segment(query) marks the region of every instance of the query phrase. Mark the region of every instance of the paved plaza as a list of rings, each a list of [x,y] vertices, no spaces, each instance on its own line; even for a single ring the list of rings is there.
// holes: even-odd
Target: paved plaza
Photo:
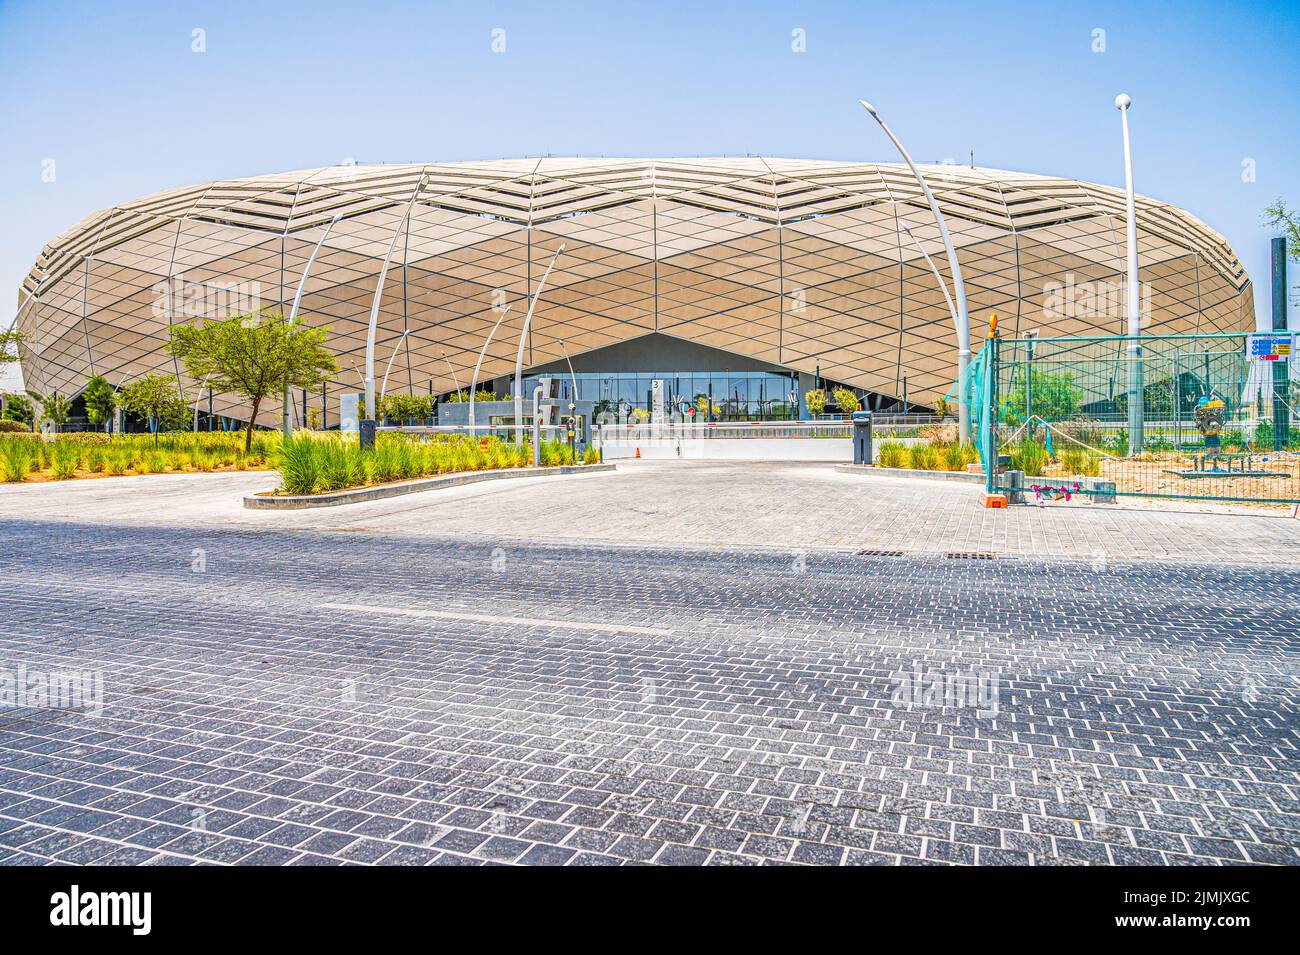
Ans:
[[[754,547],[787,549],[875,549],[920,554],[960,551],[1025,556],[1300,565],[1300,523],[1284,508],[1246,510],[1185,501],[1177,506],[1127,498],[1119,505],[1091,505],[1080,501],[997,510],[980,509],[976,485],[842,473],[826,462],[620,462],[616,471],[581,476],[484,483],[363,504],[298,511],[255,511],[242,508],[242,496],[276,487],[279,478],[271,472],[112,478],[25,486],[0,485],[0,520],[6,516],[163,526],[232,527],[412,534],[490,541],[515,540],[685,547]]]
[[[571,479],[513,481],[327,510],[278,513],[243,511],[238,495],[275,484],[274,475],[159,477],[0,488],[0,672],[85,688],[69,705],[21,697],[0,709],[0,863],[584,864],[1295,864],[1300,861],[1297,522],[1286,517],[1091,507],[979,511],[969,487],[838,474],[824,465],[653,464]]]

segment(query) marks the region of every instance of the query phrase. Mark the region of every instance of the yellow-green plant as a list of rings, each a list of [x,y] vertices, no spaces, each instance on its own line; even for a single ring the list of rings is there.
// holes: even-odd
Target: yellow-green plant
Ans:
[[[1062,451],[1061,460],[1063,470],[1069,476],[1084,476],[1095,477],[1101,474],[1101,458],[1094,454],[1082,448],[1068,448]]]
[[[832,396],[837,407],[845,414],[849,414],[860,409],[861,403],[857,396],[851,389],[842,386],[834,389]]]
[[[65,480],[73,478],[81,463],[81,453],[79,445],[68,443],[55,444],[51,457],[50,469],[53,477],[57,480]]]
[[[967,465],[979,460],[978,452],[974,445],[968,442],[964,444],[955,441],[940,446],[940,452],[944,469],[952,471],[964,471]]]
[[[908,457],[906,445],[898,441],[885,441],[880,444],[877,460],[877,466],[891,468],[902,468],[907,466]]]
[[[909,467],[916,470],[939,470],[940,452],[935,446],[925,443],[913,444],[908,450]]]
[[[1027,476],[1042,476],[1049,461],[1049,456],[1044,445],[1028,437],[1023,437],[1012,448],[1011,452],[1012,464],[1012,469],[1021,471]]]
[[[6,437],[0,440],[0,469],[6,482],[22,482],[34,468],[37,458],[34,442],[28,438],[16,437]]]

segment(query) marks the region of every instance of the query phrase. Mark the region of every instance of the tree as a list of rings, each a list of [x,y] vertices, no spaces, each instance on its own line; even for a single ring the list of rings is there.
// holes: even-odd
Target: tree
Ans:
[[[1073,383],[1073,374],[1069,372],[1050,372],[1031,370],[1028,381],[1029,389],[1024,374],[1018,374],[1007,399],[1008,410],[1005,419],[1015,425],[1025,420],[1027,403],[1031,399],[1033,404],[1028,413],[1052,422],[1058,422],[1071,418],[1078,412],[1083,395],[1083,390]]]
[[[0,365],[18,362],[19,356],[18,347],[24,339],[15,327],[11,327],[0,332]]]
[[[812,389],[805,393],[804,398],[805,405],[810,415],[815,417],[824,413],[827,402],[827,395],[824,389],[819,388]]]
[[[26,393],[41,406],[40,418],[49,422],[54,425],[56,430],[67,423],[71,408],[71,401],[67,398],[56,393],[47,396],[29,389]]]
[[[30,400],[25,396],[16,394],[9,394],[6,399],[4,412],[0,417],[4,420],[16,421],[24,424],[29,428],[33,426],[35,418],[34,408]]]
[[[860,409],[860,401],[857,396],[851,389],[842,386],[834,389],[833,396],[836,405],[844,414],[849,414]]]
[[[116,404],[137,417],[146,420],[153,431],[164,430],[170,427],[178,427],[184,423],[187,413],[187,404],[179,389],[177,377],[161,374],[145,376],[122,387],[116,394]]]
[[[399,394],[384,395],[378,402],[377,414],[380,419],[388,419],[398,421],[423,420],[433,416],[433,398],[426,396]]]
[[[290,325],[281,314],[257,312],[197,325],[180,325],[173,327],[169,342],[170,351],[185,364],[187,373],[196,380],[204,380],[216,390],[235,393],[247,398],[251,405],[246,430],[246,451],[251,449],[252,434],[263,400],[287,387],[312,388],[321,385],[338,369],[334,356],[324,345],[328,327],[309,328],[300,324]]]
[[[106,426],[112,415],[115,402],[114,390],[108,381],[101,375],[96,375],[88,380],[82,392],[83,400],[89,422],[96,426]]]

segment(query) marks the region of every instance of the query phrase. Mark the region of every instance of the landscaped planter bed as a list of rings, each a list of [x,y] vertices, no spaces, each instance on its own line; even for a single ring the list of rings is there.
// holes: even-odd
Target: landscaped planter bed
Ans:
[[[877,466],[853,465],[838,465],[835,470],[848,473],[870,474],[875,476],[914,478],[960,482],[983,485],[986,479],[984,473],[972,473],[964,471],[938,471],[903,468],[889,468]]]
[[[614,464],[581,464],[550,467],[518,468],[472,471],[308,495],[297,495],[270,493],[246,496],[243,502],[247,509],[295,509],[333,506],[386,499],[397,496],[485,481],[516,478],[553,476],[610,471],[616,469]]]

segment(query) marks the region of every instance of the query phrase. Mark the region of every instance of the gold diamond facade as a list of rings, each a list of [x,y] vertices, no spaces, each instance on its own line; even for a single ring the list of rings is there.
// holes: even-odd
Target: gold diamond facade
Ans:
[[[377,375],[392,361],[388,391],[443,392],[468,382],[479,350],[505,304],[513,306],[489,348],[480,378],[510,374],[527,301],[557,247],[565,247],[538,306],[524,360],[533,367],[657,331],[789,369],[823,376],[887,396],[901,396],[904,375],[912,403],[931,404],[952,387],[956,336],[942,295],[916,241],[950,281],[937,226],[906,166],[753,157],[704,159],[538,159],[439,164],[330,167],[171,190],[94,214],[47,245],[24,283],[18,320],[27,387],[74,395],[93,372],[117,382],[176,367],[164,348],[169,325],[256,304],[287,311],[309,256],[331,220],[339,216],[307,279],[301,312],[310,324],[330,324],[341,369],[330,394],[361,390],[368,316],[382,262],[398,232],[381,303],[377,341]],[[1038,328],[1043,335],[1123,334],[1124,195],[1101,185],[983,168],[923,166],[958,248],[977,345],[988,313],[997,311],[1007,334]],[[1255,327],[1251,283],[1223,237],[1181,209],[1139,196],[1137,207],[1146,332],[1159,333],[1241,330]],[[241,402],[216,396],[216,413],[240,414]]]

